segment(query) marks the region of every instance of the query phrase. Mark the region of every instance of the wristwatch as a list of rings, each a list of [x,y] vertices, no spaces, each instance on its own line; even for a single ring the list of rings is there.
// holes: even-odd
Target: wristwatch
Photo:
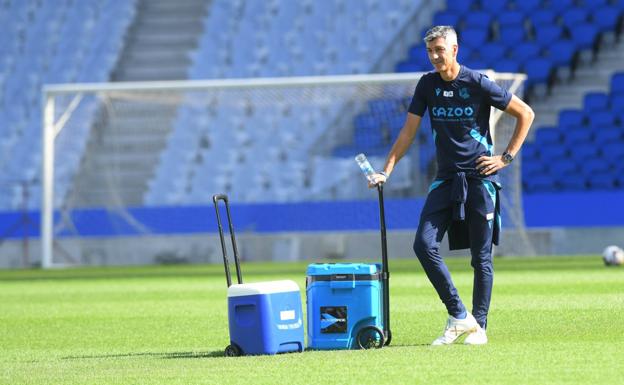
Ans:
[[[514,156],[509,153],[506,150],[501,156],[503,163],[508,164],[509,164],[514,160]]]

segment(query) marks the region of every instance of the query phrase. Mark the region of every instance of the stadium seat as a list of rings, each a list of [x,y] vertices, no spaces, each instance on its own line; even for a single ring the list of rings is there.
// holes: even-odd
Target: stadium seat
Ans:
[[[559,126],[565,128],[583,126],[585,123],[585,115],[582,111],[574,109],[564,109],[559,112]]]
[[[580,163],[581,167],[581,170],[584,175],[588,177],[594,174],[608,173],[610,170],[610,164],[603,159],[597,158],[599,159],[590,159],[586,161]]]
[[[537,44],[541,47],[545,47],[557,41],[561,38],[563,32],[562,27],[555,25],[539,25],[535,27],[535,40]]]
[[[613,112],[615,112],[624,111],[624,93],[620,94],[611,94],[611,96],[609,102],[609,109]],[[620,123],[622,126],[624,122],[620,121]]]
[[[508,27],[520,28],[524,28],[525,14],[519,11],[503,11],[498,14],[497,21],[499,25],[499,28]],[[490,6],[490,2],[488,2],[488,9]]]
[[[607,31],[611,31],[615,30],[622,15],[622,9],[612,6],[607,5],[603,5],[598,8],[592,8],[591,15],[592,24],[596,25],[601,32]]]
[[[597,130],[602,129],[613,127],[616,125],[616,115],[610,111],[606,111],[590,112],[588,114],[589,125],[593,128]]]
[[[540,128],[536,131],[536,136],[535,143],[540,146],[544,146],[551,145],[559,146],[562,141],[562,132],[556,127],[546,127]]]
[[[492,21],[492,16],[490,13],[483,11],[474,11],[465,15],[463,19],[463,25],[465,29],[474,28],[488,28]]]
[[[506,48],[503,44],[497,43],[487,43],[476,51],[479,52],[479,58],[483,60],[484,62],[489,63],[494,63],[501,59],[505,56]]]
[[[569,155],[569,148],[561,144],[550,143],[542,145],[540,152],[542,157],[546,157],[550,159],[555,159],[564,158]]]
[[[515,73],[520,72],[520,65],[517,60],[507,59],[501,59],[503,60],[499,60],[494,63],[489,63],[489,66],[493,68],[497,71],[500,72],[504,72]]]
[[[524,0],[522,1],[514,1],[514,4],[518,10],[519,10],[526,14],[529,14],[537,9],[541,6],[541,1],[539,0]]]
[[[600,149],[592,143],[589,142],[585,144],[579,144],[569,147],[569,153],[572,158],[579,162],[584,162],[589,160],[597,156],[598,156]]]
[[[599,146],[609,143],[621,141],[624,139],[624,130],[620,127],[606,127],[604,128],[600,128],[595,130],[594,137],[594,143]]]
[[[575,126],[577,127],[565,128],[563,129],[564,133],[564,140],[567,146],[571,148],[578,144],[588,143],[592,142],[593,138],[593,132],[588,127],[580,126]]]
[[[502,26],[499,31],[499,42],[505,45],[510,48],[512,48],[521,43],[525,40],[525,32],[523,27],[511,25],[512,26]]]
[[[566,10],[571,8],[575,6],[575,0],[559,0],[555,1],[549,1],[547,4],[547,9],[551,10],[554,12],[558,14],[563,12]]]
[[[566,10],[561,16],[562,25],[570,30],[574,28],[578,25],[584,23],[588,20],[588,16],[589,14],[587,9],[578,7],[573,7]]]
[[[615,95],[616,94],[624,94],[624,72],[619,72],[612,76],[610,86],[610,92]]]
[[[567,176],[574,175],[578,173],[579,169],[577,165],[573,160],[569,159],[557,159],[550,162],[549,167],[550,172],[554,175],[558,176]]]
[[[438,12],[434,15],[432,25],[448,25],[455,26],[459,24],[460,16],[457,12],[449,10],[442,11]]]
[[[587,182],[585,177],[581,175],[577,174],[561,176],[556,177],[556,183],[559,189],[563,190],[578,191],[583,191],[587,189]]]
[[[529,85],[533,85],[537,83],[549,83],[553,68],[552,62],[546,59],[540,58],[535,58],[527,61],[524,65],[525,72],[526,72],[528,77],[527,82]]]
[[[581,23],[583,24],[578,24],[571,29],[570,30],[571,37],[580,49],[593,49],[599,32],[597,27],[593,24],[587,23]]]
[[[573,59],[577,49],[576,45],[572,41],[568,40],[561,40],[556,42],[555,42],[547,47],[548,57],[552,62],[556,66],[573,66]]]
[[[488,40],[489,36],[489,32],[486,26],[482,26],[484,27],[468,28],[458,32],[459,36],[460,44],[470,47],[474,48],[478,48],[482,45]]]
[[[588,175],[587,178],[588,185],[590,190],[612,190],[617,188],[617,179],[612,172],[606,171],[604,172],[597,173],[590,175]]]
[[[607,160],[612,164],[616,165],[620,165],[624,164],[621,159],[624,159],[624,141],[615,141],[611,142],[603,143],[600,149],[601,155],[602,158]]]
[[[555,183],[555,179],[551,175],[547,174],[539,174],[533,176],[530,178],[523,179],[523,185],[524,191],[528,193],[539,192],[553,192],[557,191],[557,187]]]
[[[540,9],[530,13],[526,16],[530,19],[533,26],[535,28],[538,26],[548,25],[552,25],[555,21],[557,14],[553,10],[549,9]]]
[[[586,114],[590,112],[594,112],[608,110],[609,106],[609,97],[606,93],[598,92],[590,92],[585,95],[583,101],[583,107]]]
[[[533,42],[523,42],[513,47],[509,50],[510,58],[517,62],[522,64],[531,59],[536,58],[539,56],[541,50],[540,46]]]

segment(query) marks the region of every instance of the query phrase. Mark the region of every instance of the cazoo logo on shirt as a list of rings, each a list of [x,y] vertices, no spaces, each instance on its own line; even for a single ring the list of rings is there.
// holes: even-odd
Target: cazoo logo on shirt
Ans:
[[[431,112],[433,117],[440,118],[453,118],[451,119],[442,119],[445,120],[458,120],[455,118],[472,118],[474,115],[474,110],[471,106],[463,107],[455,107],[433,106]]]

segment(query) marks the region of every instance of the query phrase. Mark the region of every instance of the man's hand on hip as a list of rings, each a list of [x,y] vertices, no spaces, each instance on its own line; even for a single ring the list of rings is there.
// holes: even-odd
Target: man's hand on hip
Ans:
[[[492,156],[482,156],[478,158],[476,163],[476,167],[480,174],[485,175],[490,175],[494,173],[508,165],[502,159],[502,155],[496,155]]]

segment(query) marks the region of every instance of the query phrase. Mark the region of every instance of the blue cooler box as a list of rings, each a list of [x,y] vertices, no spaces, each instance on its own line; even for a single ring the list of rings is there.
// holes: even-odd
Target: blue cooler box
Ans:
[[[300,291],[299,286],[293,281],[289,280],[232,285],[228,289],[228,312],[230,339],[232,344],[236,344],[245,355],[268,354],[297,351],[303,351],[304,345],[304,332]]]
[[[358,348],[356,337],[359,331],[365,326],[375,326],[383,331],[381,265],[377,264],[349,263],[338,263],[336,264],[312,264],[308,266],[306,283],[307,305],[308,347],[315,349],[349,349]]]

